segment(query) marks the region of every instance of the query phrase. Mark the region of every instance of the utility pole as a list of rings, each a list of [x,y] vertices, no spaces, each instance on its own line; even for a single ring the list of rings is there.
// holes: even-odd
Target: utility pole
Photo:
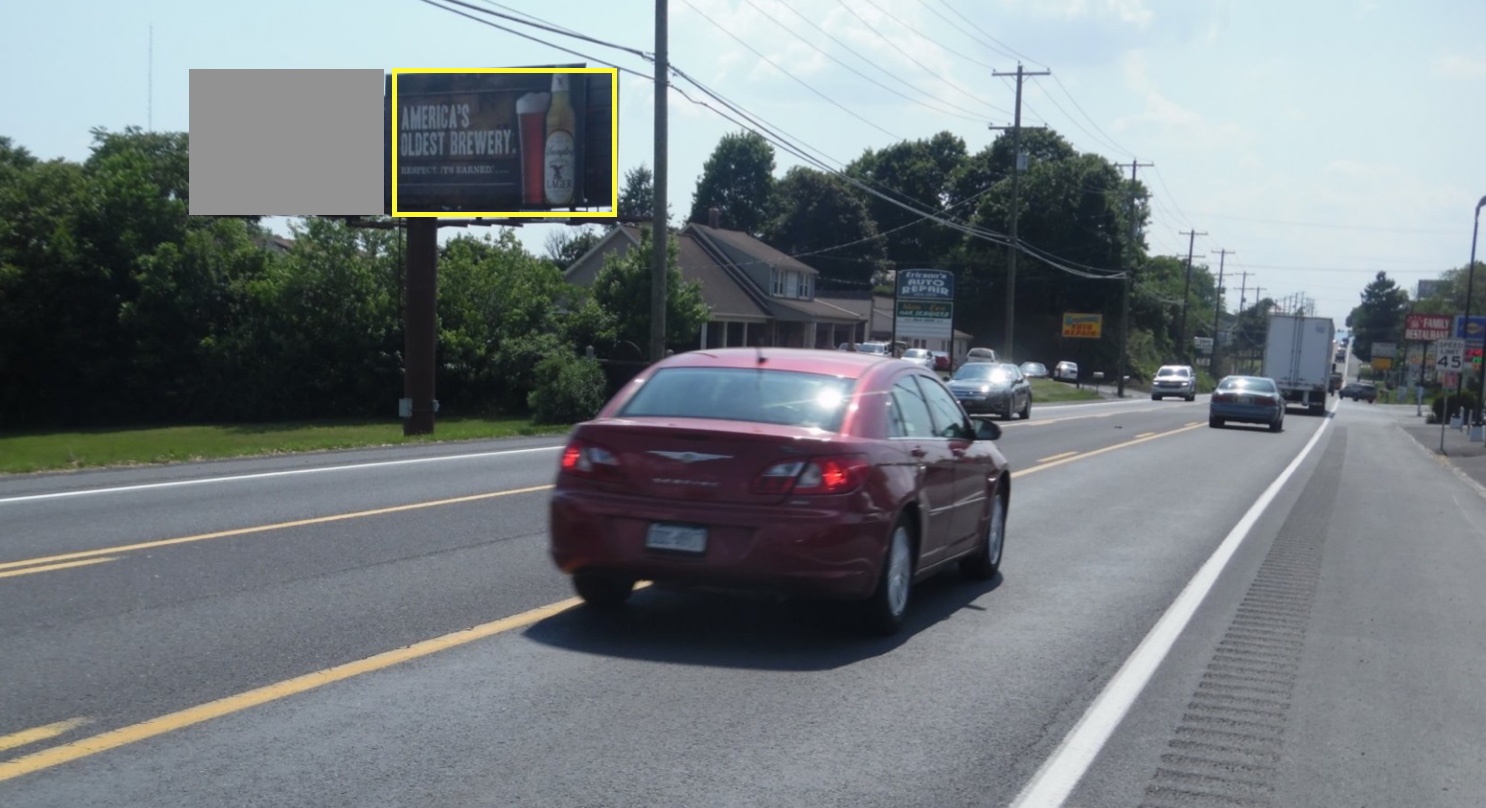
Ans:
[[[1211,356],[1210,372],[1216,378],[1218,367],[1218,350],[1221,312],[1223,308],[1224,294],[1223,280],[1224,276],[1224,265],[1227,254],[1237,254],[1224,248],[1213,252],[1220,255],[1220,269],[1218,278],[1213,329],[1213,337],[1214,341]]]
[[[1239,311],[1241,314],[1246,308],[1246,284],[1247,278],[1251,273],[1245,270],[1241,274],[1241,293]]]
[[[668,75],[668,0],[655,0],[655,75],[653,200],[654,206],[652,227],[653,261],[651,276],[651,319],[649,357],[651,364],[664,358],[666,329],[668,232],[666,190],[667,184],[667,101],[669,84]]]
[[[1190,231],[1179,231],[1179,234],[1189,235],[1189,250],[1186,261],[1186,274],[1182,307],[1181,327],[1179,333],[1182,342],[1179,348],[1181,357],[1191,357],[1190,340],[1187,333],[1188,313],[1193,256],[1193,252],[1195,245],[1195,236],[1208,234],[1204,232]]]
[[[1014,361],[1015,282],[1019,247],[1018,234],[1020,176],[1024,169],[1020,145],[1022,85],[1025,77],[1050,75],[1050,71],[1027,72],[1019,62],[1015,73],[992,71],[995,77],[1016,76],[1014,120],[1012,127],[994,126],[987,127],[993,130],[1011,130],[1013,135],[1013,191],[1010,228],[1011,239],[1006,296],[1006,314],[1005,341],[1003,354],[1007,361]]]
[[[1118,350],[1117,397],[1123,398],[1125,393],[1125,381],[1128,374],[1128,351],[1127,353],[1130,314],[1129,309],[1131,292],[1135,267],[1135,242],[1137,235],[1136,206],[1136,175],[1139,167],[1152,167],[1153,163],[1142,164],[1132,159],[1131,167],[1132,173],[1129,200],[1129,236],[1127,240],[1127,266],[1122,284],[1122,311]]]

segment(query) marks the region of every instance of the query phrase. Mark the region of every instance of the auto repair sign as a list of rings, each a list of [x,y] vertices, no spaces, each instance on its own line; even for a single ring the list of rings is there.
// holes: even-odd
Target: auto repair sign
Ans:
[[[899,270],[897,276],[897,299],[904,300],[952,301],[954,297],[954,276],[952,272],[945,270],[921,269]]]

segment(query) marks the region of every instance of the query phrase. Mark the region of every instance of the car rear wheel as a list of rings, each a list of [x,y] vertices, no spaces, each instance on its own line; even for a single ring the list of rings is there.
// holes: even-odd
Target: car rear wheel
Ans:
[[[1193,402],[1195,399],[1195,393],[1193,394],[1189,394],[1185,397],[1185,401],[1189,402]]]
[[[1152,393],[1151,398],[1154,401],[1159,401],[1163,398],[1160,396]]]
[[[881,635],[890,635],[902,628],[911,590],[914,570],[913,557],[913,542],[908,520],[901,518],[890,535],[885,557],[876,589],[865,604],[864,616],[868,630]]]
[[[1006,501],[999,490],[992,495],[991,513],[982,543],[972,555],[966,557],[959,562],[960,571],[965,577],[975,580],[989,580],[997,574],[1004,549],[1006,509]]]
[[[1283,430],[1283,416],[1268,424],[1269,431],[1277,433]]]
[[[634,585],[634,580],[608,575],[578,572],[573,575],[574,588],[587,605],[593,608],[603,610],[613,610],[623,605],[631,595]]]
[[[1210,428],[1223,428],[1225,424],[1224,418],[1210,417],[1209,422]]]

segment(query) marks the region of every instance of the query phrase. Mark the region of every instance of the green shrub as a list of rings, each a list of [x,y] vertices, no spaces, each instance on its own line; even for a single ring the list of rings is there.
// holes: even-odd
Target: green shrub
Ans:
[[[1448,397],[1449,410],[1447,414],[1444,410],[1446,396],[1442,393],[1437,393],[1430,406],[1433,413],[1435,423],[1452,418],[1463,410],[1477,411],[1480,402],[1474,392],[1466,390],[1458,394],[1451,390]]]
[[[536,424],[571,424],[591,419],[606,402],[607,382],[602,368],[597,360],[576,356],[565,350],[551,355],[537,364],[535,372],[536,385],[527,398]]]

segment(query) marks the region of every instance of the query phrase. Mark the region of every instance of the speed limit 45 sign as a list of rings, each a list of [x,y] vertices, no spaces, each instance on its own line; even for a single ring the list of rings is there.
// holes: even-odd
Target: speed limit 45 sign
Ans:
[[[1455,373],[1464,369],[1465,341],[1461,339],[1447,339],[1436,341],[1436,368],[1442,372]]]

